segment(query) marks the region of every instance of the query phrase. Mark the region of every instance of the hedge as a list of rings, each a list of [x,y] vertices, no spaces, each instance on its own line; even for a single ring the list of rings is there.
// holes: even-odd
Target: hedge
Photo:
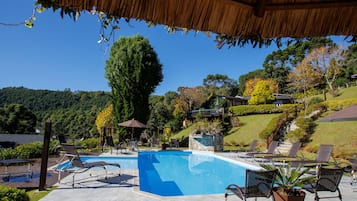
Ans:
[[[300,104],[284,104],[279,106],[272,104],[265,104],[263,105],[247,105],[233,106],[229,108],[229,111],[236,115],[241,115],[239,116],[254,114],[264,114],[277,113],[281,113],[285,111],[291,112],[295,112],[296,109],[297,111],[301,110],[303,106]]]
[[[28,195],[26,194],[25,190],[21,190],[19,189],[6,186],[1,186],[0,184],[0,201],[30,201],[30,199]]]
[[[325,101],[325,105],[327,106],[329,110],[334,110],[336,111],[347,108],[347,107],[357,104],[357,99],[355,98],[353,99],[336,100],[329,100]]]

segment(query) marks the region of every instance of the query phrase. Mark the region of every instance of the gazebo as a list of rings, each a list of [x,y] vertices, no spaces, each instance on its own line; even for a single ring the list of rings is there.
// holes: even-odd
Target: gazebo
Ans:
[[[313,37],[332,35],[340,35],[353,36],[354,41],[357,34],[357,1],[353,0],[37,0],[44,8],[60,8],[66,13],[81,11],[85,10],[90,11],[94,9],[105,13],[109,16],[113,16],[119,18],[144,20],[153,24],[161,24],[176,28],[182,28],[186,30],[193,30],[216,33],[223,39],[223,43],[236,40],[263,41],[284,37],[296,38]]]

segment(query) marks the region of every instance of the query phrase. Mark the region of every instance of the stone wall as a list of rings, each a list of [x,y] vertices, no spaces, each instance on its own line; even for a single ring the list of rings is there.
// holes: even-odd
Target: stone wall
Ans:
[[[197,133],[196,131],[192,133],[191,133],[189,137],[189,149],[192,150],[203,151],[222,152],[223,150],[223,137],[222,133]]]

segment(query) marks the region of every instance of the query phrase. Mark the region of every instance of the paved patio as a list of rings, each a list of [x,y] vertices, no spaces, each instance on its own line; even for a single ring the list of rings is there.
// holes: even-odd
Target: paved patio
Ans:
[[[76,174],[75,187],[72,189],[72,176],[70,175],[62,179],[57,188],[44,197],[41,201],[79,201],[83,200],[88,201],[154,201],[160,200],[167,201],[178,201],[176,200],[185,201],[203,201],[201,200],[209,201],[224,200],[224,194],[210,195],[188,196],[182,196],[164,197],[155,195],[140,191],[139,189],[138,170],[121,170],[121,176],[119,176],[119,170],[111,170],[106,181],[104,178],[104,173],[99,171],[95,171],[95,175],[89,176],[91,171],[85,172],[87,173]],[[351,178],[344,176],[340,184],[340,189],[344,200],[349,201],[357,201],[357,186],[351,186],[350,182]],[[229,153],[221,153],[218,155],[239,160]],[[308,192],[305,200],[314,200],[314,195]],[[112,154],[118,156],[132,156],[137,153],[133,152],[133,154]],[[234,196],[230,196],[227,200],[241,200]],[[331,195],[336,195],[332,193],[319,193],[322,195],[330,196]],[[335,198],[329,199],[323,199],[327,201],[339,200]],[[268,199],[261,198],[257,199],[263,201],[266,200],[273,200],[270,198]],[[103,155],[110,155],[108,152]]]

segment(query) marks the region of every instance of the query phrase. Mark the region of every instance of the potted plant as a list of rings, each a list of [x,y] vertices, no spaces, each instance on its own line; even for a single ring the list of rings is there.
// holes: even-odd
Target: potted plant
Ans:
[[[273,188],[273,195],[275,201],[303,201],[305,197],[305,192],[301,190],[302,186],[312,183],[316,180],[316,176],[304,176],[310,169],[305,167],[300,166],[296,168],[293,168],[289,165],[276,168],[278,167],[265,164],[261,164],[262,167],[268,170],[276,169],[277,168],[278,170],[276,177],[275,182],[277,186]]]

